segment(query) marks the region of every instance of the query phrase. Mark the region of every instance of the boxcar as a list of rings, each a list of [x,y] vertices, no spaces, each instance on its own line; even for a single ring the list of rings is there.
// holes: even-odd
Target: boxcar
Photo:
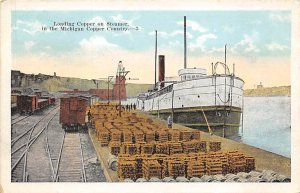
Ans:
[[[18,95],[17,98],[17,108],[20,112],[21,114],[26,113],[32,114],[33,113],[39,108],[38,105],[38,96],[36,95]]]
[[[73,96],[69,97],[64,97],[60,98],[60,123],[62,124],[62,128],[67,131],[70,131],[77,130],[81,128],[86,127],[85,120],[86,114],[86,110],[88,106],[88,99],[84,97],[76,96]]]

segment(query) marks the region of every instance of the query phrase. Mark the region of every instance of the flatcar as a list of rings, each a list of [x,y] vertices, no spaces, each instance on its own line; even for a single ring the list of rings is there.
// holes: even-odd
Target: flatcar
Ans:
[[[86,110],[89,105],[89,101],[88,98],[80,96],[67,96],[69,97],[64,97],[60,98],[60,123],[62,124],[62,128],[66,131],[76,131],[83,128],[86,128],[86,124],[85,120],[86,114]]]

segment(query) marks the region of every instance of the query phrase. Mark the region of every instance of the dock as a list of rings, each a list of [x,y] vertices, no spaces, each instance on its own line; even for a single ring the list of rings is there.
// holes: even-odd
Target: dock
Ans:
[[[236,150],[242,153],[246,156],[250,156],[255,158],[255,163],[256,171],[272,170],[273,171],[286,176],[290,178],[291,176],[291,159],[277,154],[260,149],[255,147],[228,139],[223,138],[215,135],[211,135],[208,133],[200,131],[201,133],[201,140],[208,141],[216,141],[221,142],[222,151],[234,151]],[[110,155],[108,146],[101,146],[101,144],[97,137],[95,129],[89,127],[89,135],[97,153],[98,159],[101,164],[104,174],[108,182],[119,182],[117,171],[114,171],[109,168],[107,161]],[[143,116],[146,116],[152,120],[157,124],[159,124],[163,127],[167,127],[167,122],[156,117],[140,111],[134,111],[138,114],[143,114]],[[177,124],[173,124],[173,129],[190,129],[190,128]]]

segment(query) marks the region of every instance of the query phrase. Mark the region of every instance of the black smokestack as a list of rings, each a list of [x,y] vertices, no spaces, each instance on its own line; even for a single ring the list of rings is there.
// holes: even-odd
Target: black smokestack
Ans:
[[[159,55],[159,82],[161,82],[165,80],[165,56],[163,55]],[[161,83],[161,87],[164,87],[164,83]]]

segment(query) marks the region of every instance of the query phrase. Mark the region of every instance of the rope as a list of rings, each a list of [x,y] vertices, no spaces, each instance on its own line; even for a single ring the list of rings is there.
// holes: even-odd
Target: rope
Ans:
[[[212,135],[213,134],[208,122],[207,118],[204,111],[202,106],[200,106],[204,117],[207,125],[208,127],[209,133]]]

